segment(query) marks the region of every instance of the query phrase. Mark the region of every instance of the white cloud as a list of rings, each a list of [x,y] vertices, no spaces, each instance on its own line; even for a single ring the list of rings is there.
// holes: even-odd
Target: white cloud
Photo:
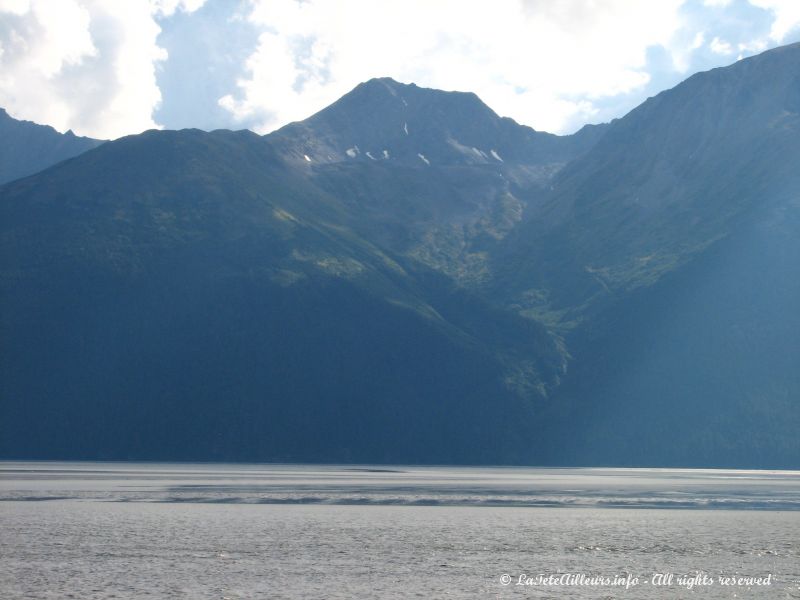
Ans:
[[[705,33],[703,31],[697,32],[688,50],[695,50],[699,48],[704,44],[705,40]]]
[[[771,26],[734,28],[753,9],[740,2],[709,0],[684,4],[684,0],[510,0],[494,3],[436,0],[242,0],[240,18],[260,31],[258,43],[242,68],[240,80],[217,103],[242,124],[263,132],[316,112],[364,80],[381,75],[429,87],[474,91],[497,112],[542,130],[566,133],[593,119],[615,117],[661,87],[674,84],[693,69],[721,65],[736,54],[745,55],[782,43],[800,26],[800,0],[749,0],[750,4],[772,13]],[[155,75],[167,52],[158,46],[159,21],[181,11],[196,11],[206,0],[0,0],[0,104],[14,116],[97,137],[111,138],[159,126],[152,117],[162,98]]]
[[[178,10],[194,10],[203,2],[197,0],[141,0],[120,2],[113,0],[0,0],[0,85],[0,104],[14,117],[49,124],[63,131],[71,128],[80,134],[103,138],[112,138],[159,126],[152,120],[152,112],[161,99],[155,76],[156,63],[166,58],[166,52],[156,44],[160,29],[155,18],[168,16]]]
[[[17,15],[21,15],[27,12],[30,8],[30,0],[0,0],[0,13],[8,13]]]
[[[192,13],[202,7],[206,0],[151,0],[151,4],[155,12],[163,16],[169,16],[180,10],[186,12]]]
[[[768,45],[767,41],[763,39],[758,39],[745,42],[739,43],[737,47],[740,52],[745,52],[749,54],[753,54],[761,52],[767,49]]]
[[[593,101],[641,89],[650,79],[645,70],[648,46],[668,45],[680,22],[678,10],[683,0],[666,0],[654,3],[631,0],[561,0],[491,3],[413,0],[351,0],[347,2],[276,0],[252,0],[246,17],[263,30],[258,47],[246,63],[246,76],[219,103],[241,121],[256,122],[256,129],[265,132],[318,111],[363,80],[378,76],[390,76],[399,80],[437,88],[474,91],[499,113],[543,130],[561,131],[575,127],[595,114]]]
[[[772,12],[775,18],[772,25],[770,33],[770,38],[777,43],[781,43],[786,37],[786,36],[800,25],[800,1],[796,0],[749,0],[751,4],[758,7]]]
[[[713,53],[721,55],[728,55],[733,53],[733,48],[730,43],[720,39],[719,37],[714,37],[709,46],[710,49]]]

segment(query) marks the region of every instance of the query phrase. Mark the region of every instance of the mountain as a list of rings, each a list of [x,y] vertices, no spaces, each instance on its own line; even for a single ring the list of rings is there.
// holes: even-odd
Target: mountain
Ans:
[[[448,276],[460,270],[468,280],[478,268],[473,245],[499,240],[520,216],[526,197],[597,137],[586,132],[584,141],[538,133],[500,118],[471,94],[453,94],[373,79],[315,117],[262,138],[248,132],[150,132],[110,142],[41,174],[1,187],[3,338],[14,354],[1,365],[5,396],[1,455],[139,458],[433,462],[530,462],[523,422],[529,420],[563,373],[564,355],[559,343],[542,325],[498,308],[453,282]],[[445,163],[437,146],[449,152],[449,164],[429,164],[386,137],[387,159],[365,159],[372,130],[355,117],[335,135],[345,114],[359,115],[366,97],[375,101],[405,97],[409,127],[433,125],[435,116],[450,112],[447,139],[476,127],[486,136],[488,158],[409,131],[414,150]],[[323,141],[333,157],[323,161],[307,144],[309,136]],[[527,143],[517,159],[504,136]],[[348,153],[346,143],[359,144],[365,151]]]
[[[501,118],[472,94],[436,91],[381,78],[368,81],[309,119],[262,137],[249,132],[154,131],[109,142],[35,175],[0,186],[0,457],[536,464],[797,468],[800,464],[798,376],[800,220],[800,45],[792,45],[692,77],[608,125],[585,128],[573,136],[551,136]]]
[[[312,186],[304,172],[291,170],[267,140],[248,132],[153,131],[111,142],[37,175],[0,187],[2,338],[3,342],[0,456],[134,459],[294,460],[420,462],[500,462],[529,460],[520,426],[561,368],[558,348],[541,325],[493,308],[422,265],[385,252],[347,227],[347,204]]]
[[[474,94],[426,89],[385,78],[365,82],[330,106],[302,122],[289,125],[266,137],[269,143],[291,165],[304,171],[315,186],[347,203],[351,227],[380,246],[420,262],[469,286],[483,282],[489,274],[487,260],[494,247],[516,226],[529,203],[543,193],[553,175],[567,163],[588,150],[599,139],[607,126],[588,126],[570,137],[538,132],[497,115]]]
[[[78,155],[99,145],[102,141],[89,138],[76,136],[70,130],[65,134],[61,134],[51,127],[40,125],[27,121],[21,121],[11,118],[4,109],[0,108],[0,184],[33,174],[59,162]]]
[[[555,404],[575,434],[575,443],[558,460],[628,463],[703,465],[798,466],[800,449],[795,432],[800,424],[798,346],[800,323],[793,307],[800,306],[798,225],[800,210],[800,45],[794,44],[696,76],[650,100],[610,126],[601,141],[555,176],[551,194],[531,211],[529,219],[506,240],[506,247],[495,255],[495,291],[510,304],[561,332],[573,359]]]
[[[361,84],[330,106],[302,122],[290,124],[269,136],[272,142],[282,148],[296,160],[316,165],[352,161],[373,162],[390,161],[392,165],[503,165],[507,163],[550,171],[571,160],[594,143],[605,126],[587,126],[573,136],[558,136],[533,130],[510,119],[500,117],[472,93],[440,91],[397,82],[389,78],[378,78]]]
[[[523,267],[531,276],[520,278],[515,264],[514,280],[519,281],[552,279],[568,300],[562,304],[579,305],[611,290],[629,290],[657,279],[661,272],[683,264],[732,229],[735,221],[751,207],[766,202],[762,197],[794,192],[800,106],[800,73],[796,68],[800,55],[800,44],[770,51],[727,67],[695,75],[672,90],[661,93],[611,125],[600,142],[556,176],[550,196],[531,211],[528,225],[516,231],[512,252],[525,254]],[[558,242],[569,239],[570,249],[565,252]],[[506,277],[501,285],[515,285]]]

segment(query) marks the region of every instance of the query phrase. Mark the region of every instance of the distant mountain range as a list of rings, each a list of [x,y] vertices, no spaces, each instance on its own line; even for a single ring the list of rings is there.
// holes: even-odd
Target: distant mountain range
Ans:
[[[71,131],[61,134],[51,127],[40,125],[27,121],[21,121],[11,118],[4,109],[0,108],[0,184],[33,174],[57,163],[80,154],[103,143],[101,140],[75,136]]]
[[[610,124],[586,127],[570,137],[538,132],[497,115],[473,94],[437,91],[380,78],[366,82],[315,116],[262,137],[245,131],[152,131],[102,144],[0,116],[0,152],[0,188],[0,392],[0,457],[45,458],[768,467],[800,467],[800,228],[800,45],[795,44],[692,77]]]

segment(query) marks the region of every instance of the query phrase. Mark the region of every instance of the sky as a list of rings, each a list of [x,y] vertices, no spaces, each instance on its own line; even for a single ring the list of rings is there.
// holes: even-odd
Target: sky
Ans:
[[[385,76],[426,87],[475,92],[496,112],[539,130],[567,135],[587,123],[605,122],[623,115],[647,98],[673,86],[695,72],[729,64],[772,47],[800,41],[800,0],[332,0],[0,0],[0,104],[11,116],[102,139],[112,139],[154,128],[251,129],[262,134],[317,112],[366,79]]]

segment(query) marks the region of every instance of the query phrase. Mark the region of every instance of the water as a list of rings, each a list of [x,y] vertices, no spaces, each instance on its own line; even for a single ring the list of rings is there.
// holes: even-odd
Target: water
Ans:
[[[358,467],[263,465],[187,465],[96,463],[0,463],[0,598],[393,598],[800,598],[800,472],[681,470]],[[761,587],[735,577],[769,577]]]

